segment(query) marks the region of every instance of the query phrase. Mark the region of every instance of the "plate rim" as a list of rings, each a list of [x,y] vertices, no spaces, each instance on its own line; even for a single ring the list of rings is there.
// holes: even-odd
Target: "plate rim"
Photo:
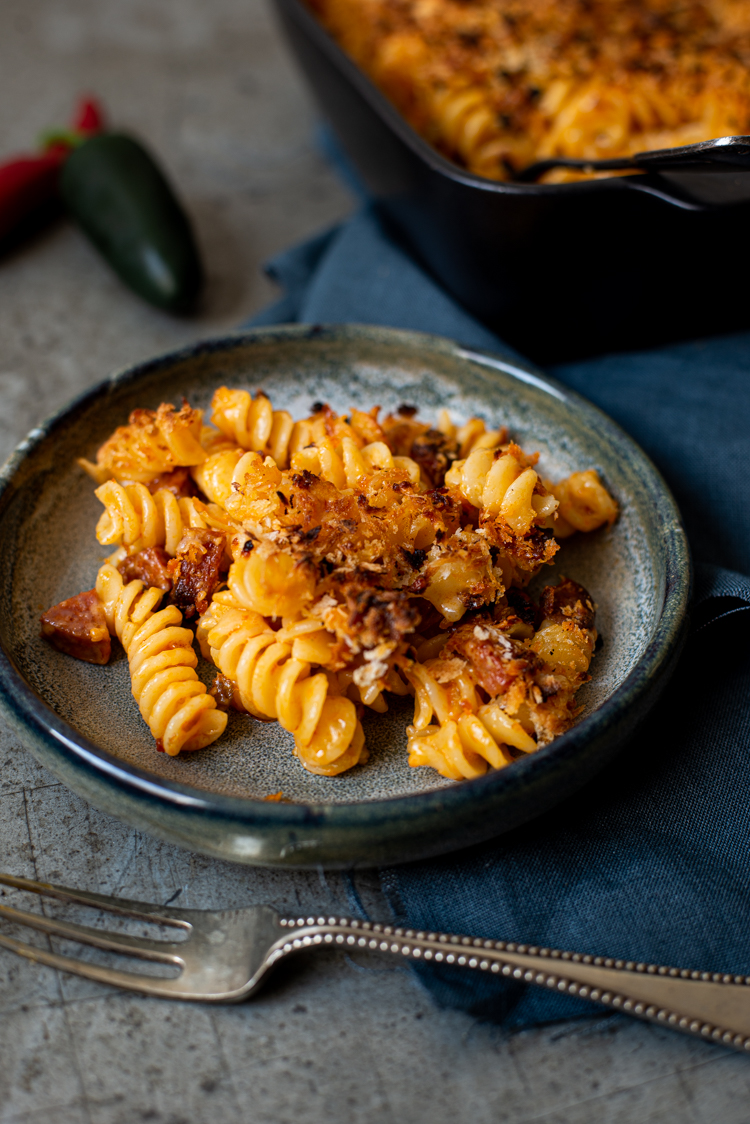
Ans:
[[[0,470],[0,519],[13,493],[16,476],[32,453],[75,413],[99,397],[183,361],[244,346],[265,345],[291,339],[367,341],[438,352],[491,369],[499,369],[519,382],[531,385],[578,409],[616,442],[629,448],[644,468],[663,525],[667,568],[664,597],[650,642],[624,680],[603,703],[549,745],[510,766],[475,779],[420,792],[350,801],[290,803],[270,802],[257,797],[222,794],[158,776],[116,757],[71,727],[30,686],[0,638],[0,708],[21,736],[95,775],[95,779],[139,800],[153,801],[176,812],[207,814],[260,831],[267,829],[327,828],[336,832],[398,822],[403,837],[412,821],[446,817],[475,801],[480,806],[498,796],[512,783],[524,785],[551,769],[550,759],[561,764],[583,743],[594,742],[629,705],[637,701],[656,678],[666,681],[684,640],[692,582],[692,561],[679,510],[670,489],[649,457],[621,427],[594,404],[516,355],[467,346],[434,334],[362,324],[320,325],[289,324],[222,332],[123,367],[70,400],[32,429],[13,451]]]

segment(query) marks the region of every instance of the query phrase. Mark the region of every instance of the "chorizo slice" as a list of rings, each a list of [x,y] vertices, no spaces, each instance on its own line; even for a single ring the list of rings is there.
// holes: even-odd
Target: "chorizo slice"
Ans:
[[[186,467],[179,467],[171,471],[163,472],[150,481],[147,486],[152,495],[163,488],[170,491],[178,498],[188,498],[198,495],[199,490]]]
[[[191,528],[187,530],[179,544],[176,555],[169,563],[169,570],[173,583],[171,599],[187,619],[206,612],[214,592],[221,582],[220,572],[223,568],[226,535],[206,529]]]
[[[96,592],[92,589],[65,600],[46,611],[41,618],[41,635],[60,651],[84,661],[102,665],[108,662],[111,652],[111,639],[108,631],[104,607]]]
[[[117,568],[126,583],[135,580],[140,580],[149,588],[153,587],[166,591],[172,590],[172,580],[168,569],[169,557],[164,548],[157,546],[146,548],[125,558],[117,564]]]
[[[442,658],[457,656],[467,661],[476,682],[493,698],[506,693],[520,677],[527,681],[541,665],[537,656],[518,642],[505,635],[488,620],[473,620],[458,627],[441,653]]]

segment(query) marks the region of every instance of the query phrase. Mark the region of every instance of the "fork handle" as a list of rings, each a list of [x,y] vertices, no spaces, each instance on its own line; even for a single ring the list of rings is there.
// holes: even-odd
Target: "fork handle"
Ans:
[[[594,956],[510,942],[495,941],[407,929],[345,918],[310,917],[279,920],[285,932],[272,949],[270,962],[303,948],[322,946],[369,949],[426,962],[460,966],[547,988],[586,1000],[750,1053],[750,976],[704,972]]]

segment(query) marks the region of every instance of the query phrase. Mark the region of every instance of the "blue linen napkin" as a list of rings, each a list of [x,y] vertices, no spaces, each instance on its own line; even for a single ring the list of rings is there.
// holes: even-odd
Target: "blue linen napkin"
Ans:
[[[550,373],[604,409],[634,437],[660,468],[679,502],[698,568],[693,623],[687,650],[666,693],[616,761],[576,796],[518,831],[457,854],[382,871],[382,884],[398,921],[413,928],[453,932],[714,971],[750,972],[750,646],[746,643],[750,614],[750,332],[637,353],[608,356],[553,368]],[[252,322],[363,322],[434,332],[471,346],[509,353],[510,349],[454,302],[381,227],[375,208],[368,205],[348,222],[275,258],[267,268],[286,295]],[[462,970],[420,963],[415,970],[438,1001],[516,1027],[602,1012],[588,1002]]]

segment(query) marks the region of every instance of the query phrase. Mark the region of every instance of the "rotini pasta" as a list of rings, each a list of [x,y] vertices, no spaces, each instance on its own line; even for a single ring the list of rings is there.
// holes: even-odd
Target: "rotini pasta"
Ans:
[[[112,477],[123,482],[149,482],[161,474],[168,473],[179,467],[200,464],[207,456],[200,442],[202,422],[202,414],[185,403],[179,411],[169,404],[162,404],[157,411],[136,410],[131,414],[128,425],[121,427],[99,448],[95,465],[81,457],[79,464],[100,484]]]
[[[574,473],[557,484],[547,484],[548,489],[558,501],[558,516],[555,526],[555,533],[558,538],[567,537],[576,531],[586,532],[594,530],[603,525],[613,523],[617,516],[617,507],[601,481],[596,471],[592,469],[583,472]]]
[[[223,387],[215,392],[212,402],[212,422],[221,432],[244,450],[271,456],[280,468],[287,467],[290,443],[295,426],[289,413],[283,410],[273,410],[265,393],[258,392],[254,399],[248,391],[234,390]]]
[[[210,744],[220,736],[226,726],[227,715],[219,710],[196,673],[197,657],[192,646],[193,636],[190,630],[182,627],[182,616],[175,606],[156,610],[163,596],[162,590],[144,588],[140,580],[125,584],[119,571],[106,562],[100,569],[97,578],[96,591],[103,606],[110,632],[119,638],[128,657],[133,695],[160,749],[173,757],[183,750],[197,750]]]
[[[415,688],[416,701],[414,723],[407,733],[411,765],[429,765],[448,778],[458,779],[481,775],[490,768],[500,768],[513,759],[513,751],[529,754],[571,724],[575,692],[586,679],[596,640],[593,605],[584,589],[564,578],[558,586],[544,589],[539,610],[542,620],[536,630],[506,606],[496,606],[494,616],[457,628],[436,657],[412,665],[406,673]]]
[[[153,494],[142,484],[123,485],[111,479],[99,486],[94,493],[106,508],[96,527],[97,540],[103,545],[120,544],[133,553],[147,547],[162,546],[171,557],[175,555],[187,528],[210,529],[229,534],[236,529],[222,509],[214,504],[206,504],[193,497],[177,498],[169,489],[160,489]]]
[[[245,556],[241,556],[231,567],[228,580],[229,588],[239,605],[273,619],[299,616],[313,601],[316,583],[315,571],[307,564],[280,550],[274,550],[273,544],[264,544]]]
[[[418,131],[448,157],[482,176],[503,181],[537,160],[559,156],[594,160],[683,145],[716,137],[750,132],[750,5],[744,0],[555,0],[475,0],[471,5],[454,0],[429,5],[414,0],[308,0],[326,27]],[[546,177],[551,183],[581,174],[558,170]]]
[[[415,687],[416,702],[414,724],[409,731],[409,753],[415,758],[409,762],[414,765],[430,764],[440,772],[455,779],[479,775],[489,767],[500,768],[511,760],[506,747],[512,746],[525,752],[532,752],[537,748],[536,743],[519,722],[508,715],[496,704],[483,705],[478,690],[467,669],[447,669],[456,676],[443,684],[438,681],[446,668],[438,659],[422,665],[416,664],[407,672]],[[441,768],[435,763],[438,753],[445,753],[445,764]],[[432,725],[433,716],[437,721],[437,727]]]
[[[309,771],[331,777],[361,762],[364,751],[364,736],[353,702],[331,691],[332,683],[323,671],[311,675],[311,664],[304,655],[319,654],[319,646],[303,633],[291,634],[271,630],[260,614],[236,608],[225,602],[215,605],[201,620],[199,631],[202,645],[218,668],[236,687],[239,700],[245,710],[259,718],[274,718],[294,736],[295,752]]]
[[[467,458],[474,450],[483,449],[496,449],[507,442],[507,431],[504,427],[500,429],[487,431],[484,420],[476,417],[471,418],[462,426],[456,426],[451,420],[449,412],[444,409],[439,412],[436,428],[448,438],[456,443],[458,458]]]
[[[564,578],[534,602],[523,589],[558,550],[556,538],[612,524],[618,508],[594,468],[550,484],[537,471],[538,454],[526,454],[502,426],[489,427],[477,417],[456,425],[444,410],[431,427],[407,404],[380,420],[378,408],[340,415],[321,402],[299,422],[273,408],[264,393],[220,388],[212,401],[212,429],[187,405],[135,412],[100,450],[93,471],[104,510],[95,529],[99,543],[118,548],[99,572],[96,588],[54,607],[43,618],[43,635],[62,650],[96,664],[108,661],[111,635],[119,638],[128,656],[133,693],[160,749],[172,755],[207,745],[223,732],[228,705],[257,719],[278,721],[293,737],[296,757],[308,771],[329,777],[367,761],[361,714],[387,710],[387,695],[415,695],[414,720],[408,731],[408,761],[456,780],[472,778],[534,751],[568,728],[576,716],[575,693],[587,677],[596,639],[593,602],[583,588]],[[189,623],[194,621],[202,654],[219,672],[210,693],[200,681]]]
[[[481,446],[474,448],[465,460],[457,460],[446,475],[446,483],[457,487],[463,497],[486,516],[503,520],[515,533],[526,534],[535,523],[542,525],[552,516],[558,505],[554,496],[549,494],[534,469],[518,446],[511,444],[503,451]]]
[[[291,467],[295,472],[309,471],[340,489],[354,488],[364,480],[379,472],[391,470],[399,473],[404,479],[416,484],[420,481],[420,468],[410,457],[394,456],[385,442],[374,442],[360,448],[352,437],[344,436],[338,451],[329,437],[322,438],[318,444],[305,447],[292,456]]]

